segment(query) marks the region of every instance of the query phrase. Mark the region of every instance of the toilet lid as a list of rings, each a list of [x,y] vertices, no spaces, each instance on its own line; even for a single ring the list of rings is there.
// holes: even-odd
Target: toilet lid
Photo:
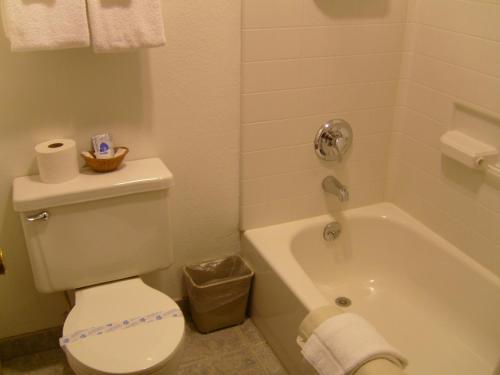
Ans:
[[[178,310],[178,305],[168,296],[144,284],[141,279],[135,278],[83,289],[76,292],[76,304],[69,314],[64,324],[63,339],[81,330],[88,333],[92,327],[103,327],[114,323],[114,330],[84,336],[77,335],[75,340],[63,345],[64,350],[80,366],[94,373],[131,374],[140,373],[161,366],[171,358],[181,344],[184,334],[184,318]],[[136,325],[128,328],[124,323],[135,321]],[[149,317],[142,322],[140,317]],[[156,319],[159,314],[162,319]]]

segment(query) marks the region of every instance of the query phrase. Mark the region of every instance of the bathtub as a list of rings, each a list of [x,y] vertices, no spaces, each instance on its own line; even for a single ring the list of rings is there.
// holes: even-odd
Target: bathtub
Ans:
[[[311,374],[312,370],[303,361],[296,340],[298,326],[307,313],[321,306],[334,303],[338,297],[348,297],[353,303],[343,310],[360,314],[377,328],[387,340],[409,358],[410,364],[406,370],[407,375],[500,375],[500,278],[474,261],[444,239],[392,204],[382,203],[343,212],[334,218],[342,224],[343,231],[339,239],[328,243],[322,238],[323,227],[334,219],[327,215],[246,231],[243,236],[242,247],[243,255],[254,268],[256,275],[252,293],[251,312],[253,320],[291,374]]]

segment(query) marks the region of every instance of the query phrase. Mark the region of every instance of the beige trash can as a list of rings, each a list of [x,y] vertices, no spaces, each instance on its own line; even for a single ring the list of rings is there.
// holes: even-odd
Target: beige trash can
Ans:
[[[245,319],[248,297],[252,280],[254,273],[241,257],[235,255],[219,259],[209,260],[198,264],[185,266],[183,270],[189,299],[190,308],[193,320],[198,330],[204,333],[242,323]]]

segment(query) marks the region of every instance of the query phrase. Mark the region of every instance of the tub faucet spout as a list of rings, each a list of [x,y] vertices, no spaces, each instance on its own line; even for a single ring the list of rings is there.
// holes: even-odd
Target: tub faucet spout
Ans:
[[[349,192],[346,186],[344,185],[333,176],[328,176],[323,180],[322,185],[324,191],[333,194],[339,198],[340,202],[345,202],[349,200]]]

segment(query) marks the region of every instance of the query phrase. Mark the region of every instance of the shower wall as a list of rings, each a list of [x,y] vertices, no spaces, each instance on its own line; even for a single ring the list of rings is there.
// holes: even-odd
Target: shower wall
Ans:
[[[403,61],[401,88],[392,142],[389,173],[386,198],[394,202],[461,249],[493,272],[500,274],[500,182],[442,156],[439,150],[439,137],[448,129],[466,127],[472,132],[491,131],[500,131],[500,1],[422,0],[417,0],[410,4],[408,23],[407,53]]]
[[[294,0],[243,0],[243,34],[241,224],[243,230],[387,200],[394,202],[460,248],[490,270],[500,274],[500,183],[482,172],[473,171],[441,155],[438,138],[447,130],[466,126],[473,132],[500,131],[500,5],[499,1],[428,0],[388,1]],[[353,151],[342,164],[320,162],[312,151],[312,138],[321,124],[334,117],[346,118],[353,126],[355,137]],[[322,192],[320,182],[328,174],[334,174],[351,189],[351,202],[343,204]]]
[[[241,227],[247,229],[321,214],[326,212],[378,202],[384,199],[389,144],[399,89],[400,69],[406,40],[407,0],[346,1],[342,0],[243,0],[242,45],[243,70],[242,74],[241,215]],[[345,163],[321,162],[313,152],[312,141],[318,128],[328,120],[337,117],[343,118],[351,123],[355,134],[354,146]],[[351,189],[351,201],[341,205],[336,198],[325,196],[321,189],[321,179],[332,173]]]

